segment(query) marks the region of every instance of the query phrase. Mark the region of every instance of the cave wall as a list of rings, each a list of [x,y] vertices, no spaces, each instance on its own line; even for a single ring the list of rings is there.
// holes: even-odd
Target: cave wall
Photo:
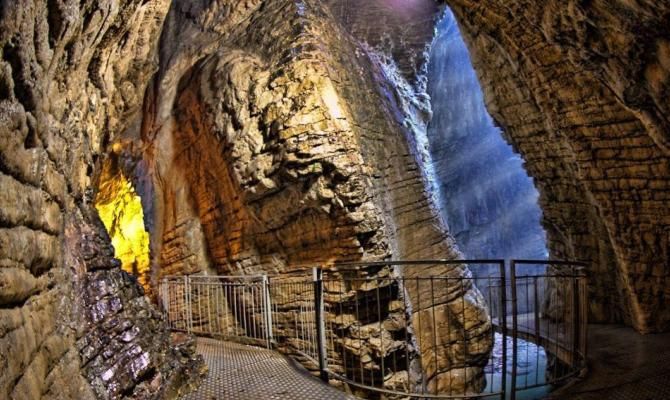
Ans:
[[[670,174],[668,109],[670,105],[667,95],[670,74],[669,37],[670,7],[664,2],[628,1],[552,1],[544,2],[447,0],[456,15],[480,79],[489,110],[507,138],[524,157],[529,174],[533,177],[541,195],[540,202],[552,257],[590,260],[590,320],[597,322],[626,322],[642,332],[666,331],[670,326],[670,213],[669,202]]]
[[[401,75],[413,84],[425,85],[425,75],[428,50],[435,34],[435,25],[440,15],[440,6],[433,0],[413,0],[409,1],[387,0],[370,0],[362,4],[354,0],[324,0],[330,11],[340,25],[352,36],[367,47],[381,51],[386,56],[394,60]]]
[[[120,270],[107,235],[92,206],[94,180],[100,166],[97,161],[111,137],[123,130],[128,117],[140,111],[146,82],[155,69],[155,48],[169,1],[24,1],[0,2],[0,224],[0,399],[76,398],[174,397],[180,385],[173,385],[184,370],[181,361],[191,361],[187,345],[174,349],[157,312],[150,306],[136,281]]]
[[[172,396],[199,365],[187,343],[173,348],[159,316],[148,301],[136,279],[121,270],[103,226],[92,206],[97,191],[104,193],[106,178],[102,170],[117,144],[133,164],[121,168],[142,198],[153,258],[153,285],[163,275],[178,273],[284,272],[303,269],[305,262],[366,259],[459,256],[450,237],[436,220],[422,173],[402,125],[396,90],[370,55],[343,30],[320,2],[285,1],[273,2],[108,1],[95,3],[39,2],[2,3],[2,156],[0,164],[4,188],[2,214],[2,347],[2,396],[10,398],[107,398]],[[458,368],[479,369],[483,360],[473,348],[468,356],[450,353],[446,342],[436,349],[424,346],[421,351],[441,353],[440,369],[429,371],[431,385],[442,385],[451,373],[461,385],[480,385],[480,375],[471,372],[467,383]],[[467,330],[485,354],[490,326],[477,290],[466,285],[448,292],[455,296],[468,295]],[[455,298],[442,298],[436,313],[450,319]],[[468,275],[465,267],[449,269],[456,276]],[[434,311],[425,304],[413,317]],[[371,274],[398,273],[385,269]],[[452,356],[464,361],[458,367]],[[436,342],[427,335],[421,341]]]
[[[282,270],[288,264],[382,258],[389,255],[407,258],[434,248],[446,256],[456,256],[452,238],[436,223],[418,223],[410,233],[411,223],[435,218],[417,161],[408,144],[401,114],[391,82],[387,82],[380,66],[369,60],[326,15],[308,15],[316,26],[303,26],[306,13],[327,12],[314,4],[303,5],[291,2],[248,11],[247,25],[238,27],[228,18],[210,16],[211,10],[201,11],[208,19],[238,30],[237,36],[227,33],[213,40],[212,52],[185,56],[176,51],[165,59],[190,57],[189,62],[162,73],[171,79],[179,75],[179,82],[161,82],[165,92],[174,91],[174,99],[160,93],[161,103],[154,108],[173,107],[168,116],[153,123],[161,132],[148,134],[155,148],[148,150],[157,167],[156,187],[163,192],[180,192],[185,184],[186,201],[175,201],[175,207],[193,208],[188,212],[162,210],[156,220],[176,219],[167,225],[175,227],[194,219],[201,223],[214,271]],[[185,235],[164,227],[163,252],[172,252],[171,237]],[[274,21],[272,36],[263,34],[268,21]],[[168,42],[182,42],[183,27],[179,26],[179,35]],[[280,11],[295,17],[278,20]],[[271,254],[274,265],[262,258]],[[328,28],[337,34],[321,35]],[[298,38],[291,28],[305,34]],[[180,74],[176,69],[188,65]],[[168,270],[171,262],[163,261]]]
[[[404,123],[405,111],[399,106],[397,88],[390,82],[378,60],[341,26],[321,1],[268,1],[205,4],[175,2],[163,30],[160,69],[146,96],[145,117],[136,136],[142,141],[155,193],[153,249],[158,258],[156,269],[157,278],[174,274],[205,273],[231,274],[280,273],[302,272],[303,279],[309,276],[308,268],[337,261],[459,257],[453,241],[439,221]],[[426,364],[428,379],[434,387],[448,384],[478,386],[483,382],[480,372],[489,344],[490,325],[480,293],[471,285],[454,282],[447,295],[439,296],[434,304],[425,301],[427,286],[409,290],[412,297],[424,296],[424,302],[413,309],[413,318],[426,320],[434,310],[439,321],[448,320],[453,324],[464,324],[472,344],[460,352],[449,352],[449,343],[434,339],[432,329],[424,326],[420,339],[424,354],[439,353],[439,363]],[[467,268],[457,267],[405,270],[406,277],[448,274],[454,277],[468,276]],[[364,356],[344,334],[340,341],[349,352]],[[374,276],[387,276],[394,271],[369,271]],[[342,296],[365,296],[365,288]],[[461,295],[467,295],[465,316],[462,311]],[[359,330],[359,321],[344,328]]]
[[[359,41],[362,36],[380,39],[376,32],[349,30],[340,13],[316,1],[49,1],[0,2],[0,343],[0,398],[95,398],[176,396],[182,372],[199,368],[185,344],[174,349],[161,321],[135,279],[120,270],[107,235],[91,205],[105,152],[120,136],[137,144],[138,168],[132,178],[143,198],[157,274],[208,272],[218,273],[301,270],[301,262],[389,258],[446,258],[459,256],[449,235],[439,223],[411,137],[405,128],[400,96],[377,59]],[[667,329],[670,322],[668,264],[670,247],[668,89],[670,73],[669,6],[661,2],[549,1],[545,2],[449,0],[472,54],[491,113],[526,161],[527,170],[537,183],[553,257],[591,259],[591,313],[596,321],[625,321],[644,333]],[[482,338],[489,330],[477,290],[463,286],[455,297],[468,296],[468,336]],[[426,369],[433,385],[442,385],[450,374],[463,374],[439,345],[444,356],[437,370]],[[392,52],[407,79],[420,68],[420,51]],[[436,307],[417,309],[412,317],[435,312],[448,321],[455,298],[443,298]],[[414,36],[411,29],[390,34],[420,50],[426,28]],[[476,351],[467,348],[472,369],[481,362]],[[449,271],[404,270],[405,276]],[[358,14],[373,17],[384,7]],[[482,340],[477,347],[484,355],[488,345]],[[465,268],[450,271],[467,277]]]

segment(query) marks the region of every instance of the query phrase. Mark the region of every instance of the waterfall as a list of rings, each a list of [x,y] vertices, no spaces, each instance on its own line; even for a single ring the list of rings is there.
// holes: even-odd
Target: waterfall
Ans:
[[[486,109],[477,76],[471,64],[467,48],[461,37],[457,24],[451,11],[447,8],[437,26],[435,38],[430,52],[427,91],[430,96],[433,115],[426,132],[441,202],[440,210],[460,248],[467,258],[528,258],[543,259],[547,257],[545,234],[540,224],[541,212],[538,203],[538,193],[523,167],[523,162],[504,139]]]

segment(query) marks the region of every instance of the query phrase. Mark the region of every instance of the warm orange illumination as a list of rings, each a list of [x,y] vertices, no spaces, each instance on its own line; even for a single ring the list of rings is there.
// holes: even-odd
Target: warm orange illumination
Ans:
[[[115,257],[121,260],[123,269],[137,277],[140,283],[144,286],[145,290],[149,290],[149,235],[145,229],[143,211],[140,198],[136,193],[130,181],[125,178],[121,172],[103,183],[104,187],[101,191],[105,194],[96,198],[95,206],[111,238],[115,253]]]

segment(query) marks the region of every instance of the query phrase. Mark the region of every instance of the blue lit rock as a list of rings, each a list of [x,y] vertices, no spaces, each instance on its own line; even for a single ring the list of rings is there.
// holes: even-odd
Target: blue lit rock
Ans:
[[[430,96],[433,113],[427,129],[427,134],[440,193],[441,211],[462,252],[469,259],[545,259],[547,254],[543,228],[540,223],[541,211],[537,202],[539,195],[523,167],[521,158],[514,153],[503,137],[486,110],[476,74],[470,63],[468,51],[460,35],[457,24],[450,10],[446,10],[436,29],[437,33],[430,51],[427,92]],[[473,271],[483,276],[487,276],[489,271]]]

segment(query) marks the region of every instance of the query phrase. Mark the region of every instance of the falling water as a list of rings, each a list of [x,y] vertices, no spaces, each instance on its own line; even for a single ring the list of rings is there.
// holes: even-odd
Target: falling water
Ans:
[[[452,12],[447,8],[438,24],[435,39],[431,48],[428,71],[428,92],[431,98],[433,117],[428,126],[427,135],[442,202],[440,210],[460,248],[467,258],[521,258],[544,259],[547,255],[545,235],[540,223],[541,213],[538,203],[538,193],[524,169],[522,160],[505,141],[486,109],[478,79],[471,64],[467,48],[461,37]]]
[[[426,93],[425,82],[425,76],[420,75],[416,82],[410,83],[403,75],[394,59],[388,55],[388,51],[376,49],[365,43],[361,43],[361,47],[366,53],[373,63],[379,67],[383,76],[383,81],[391,83],[392,93],[385,94],[391,105],[395,107],[394,113],[405,129],[409,134],[407,138],[418,162],[427,188],[427,193],[431,198],[432,204],[437,205],[442,204],[438,182],[439,178],[436,174],[431,154],[429,150],[430,144],[427,135],[427,122],[431,119],[430,100]]]
[[[540,225],[541,211],[538,204],[538,193],[523,167],[523,162],[504,139],[486,109],[480,85],[452,12],[447,8],[437,26],[436,35],[430,52],[427,90],[430,97],[433,115],[426,132],[441,202],[440,211],[466,258],[475,259],[544,259],[548,256],[544,231]],[[543,347],[518,339],[520,353],[526,358],[517,360],[518,382],[542,386],[546,378],[547,357]],[[502,376],[502,340],[511,341],[496,332],[495,346],[490,363],[486,369],[488,390],[499,389],[503,379],[509,381],[511,376]],[[540,398],[548,392],[546,386],[519,393],[519,398],[528,399]],[[473,269],[473,274],[480,277],[497,274],[497,270]],[[520,294],[521,313],[531,311],[523,290]],[[534,269],[519,273],[538,274],[545,271]],[[479,287],[485,293],[489,288]],[[506,347],[511,353],[511,344]]]
[[[401,71],[391,49],[385,47],[383,42],[375,46],[362,42],[361,48],[380,71],[379,81],[382,91],[388,99],[394,114],[406,129],[410,147],[420,165],[430,196],[466,258],[531,259],[543,259],[547,257],[545,234],[540,224],[541,212],[538,203],[538,193],[524,169],[522,160],[505,141],[486,109],[478,80],[453,15],[449,9],[445,9],[444,14],[437,25],[436,36],[430,50],[427,72],[419,71],[413,79],[408,79]],[[546,381],[548,353],[545,348],[518,338],[517,383],[526,386],[543,385]],[[488,391],[500,390],[503,380],[510,387],[512,354],[511,338],[495,333],[494,348],[485,371]],[[541,397],[548,392],[545,386],[519,393],[519,399],[532,399]],[[531,311],[527,291],[519,292],[519,314]],[[497,276],[498,270],[486,270],[483,264],[471,270],[476,277]],[[489,293],[489,288],[480,286],[481,293]],[[503,342],[507,343],[506,354],[503,358]],[[534,270],[520,273],[540,273],[544,271]],[[508,372],[503,375],[503,363]]]

